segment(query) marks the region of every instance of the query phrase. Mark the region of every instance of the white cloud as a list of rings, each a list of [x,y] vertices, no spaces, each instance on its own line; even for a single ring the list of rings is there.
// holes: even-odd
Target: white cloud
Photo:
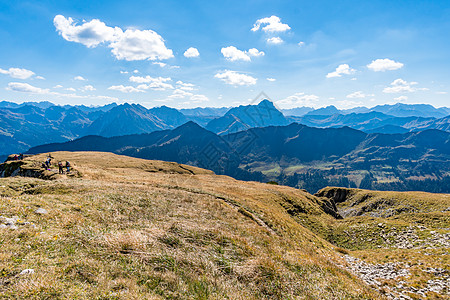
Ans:
[[[20,79],[27,79],[34,75],[35,73],[29,70],[20,68],[10,68],[7,70],[1,69],[0,67],[0,74],[3,74],[8,75],[13,78]]]
[[[52,88],[61,88],[64,86],[57,84],[59,85],[56,85]]]
[[[136,74],[139,73],[139,70],[136,69],[132,72]]]
[[[177,85],[177,89],[185,90],[185,91],[189,90],[190,91],[195,90],[195,85],[190,83],[185,83],[181,81],[177,81],[176,83]]]
[[[105,42],[109,42],[113,41],[117,39],[119,35],[123,34],[122,30],[117,27],[113,28],[108,26],[104,23],[97,19],[93,19],[93,20],[89,22],[85,22],[81,25],[76,25],[73,19],[69,17],[68,19],[61,15],[57,15],[54,19],[54,25],[59,34],[66,40],[69,41],[80,43],[90,48],[95,47],[100,44]]]
[[[356,70],[351,68],[350,68],[348,64],[342,64],[338,66],[335,71],[327,74],[326,76],[327,78],[340,77],[344,74],[346,75],[353,74],[357,71]]]
[[[225,70],[225,71],[216,74],[214,77],[219,79],[226,83],[226,84],[238,86],[251,85],[255,85],[257,81],[257,79],[249,75],[244,74],[229,70]]]
[[[35,78],[40,80],[44,80],[46,79],[42,76],[37,76]]]
[[[144,77],[140,76],[132,76],[128,79],[132,82],[139,83],[143,83],[160,82],[167,82],[173,80],[169,77],[152,77],[148,75]]]
[[[265,79],[271,82],[273,82],[277,80],[274,78],[267,78]]]
[[[190,100],[192,100],[192,102],[197,103],[209,101],[209,98],[207,96],[200,94],[195,94],[190,97]]]
[[[279,37],[270,37],[272,38],[268,38],[267,41],[266,39],[267,43],[272,44],[279,44],[283,43],[283,40]]]
[[[274,15],[270,16],[272,17],[268,17],[260,19],[259,19],[255,22],[253,26],[252,31],[257,31],[261,28],[264,32],[272,33],[277,32],[284,32],[290,29],[292,29],[286,24],[282,23],[280,18]],[[263,25],[262,27],[260,26]]]
[[[198,49],[193,47],[188,48],[186,51],[185,51],[183,55],[188,58],[192,58],[197,57],[200,55]]]
[[[408,100],[408,97],[406,96],[401,96],[394,98],[394,100],[399,101],[404,101]]]
[[[168,96],[168,98],[175,99],[188,97],[193,96],[193,94],[184,90],[180,89],[175,89],[172,94],[173,95]]]
[[[305,46],[305,42],[301,41],[298,43],[298,46],[302,47]]]
[[[154,62],[151,64],[158,65],[162,68],[166,66],[168,64],[161,62]]]
[[[259,51],[259,50],[255,48],[252,48],[245,52],[249,55],[254,57],[263,56],[266,54],[262,51]]]
[[[168,99],[172,99],[170,100],[177,99],[183,99],[188,98],[194,103],[198,103],[202,102],[209,101],[209,98],[207,96],[200,94],[194,94],[190,92],[188,92],[182,89],[175,89],[172,94],[173,95],[168,96]]]
[[[116,85],[118,86],[111,86],[107,89],[112,90],[114,90],[119,91],[124,93],[139,92],[143,92],[143,90],[136,88],[132,86]]]
[[[27,83],[13,82],[9,82],[8,85],[7,89],[10,90],[20,92],[30,93],[37,94],[49,94],[50,92],[50,90],[48,89],[44,89],[33,86]]]
[[[285,108],[290,108],[302,106],[315,107],[317,106],[319,98],[318,96],[312,94],[310,95],[304,94],[306,93],[300,92],[302,93],[296,93],[284,99],[277,101],[276,103],[281,106]]]
[[[391,70],[396,70],[401,68],[405,65],[404,64],[385,58],[387,59],[377,59],[373,61],[369,64],[366,66],[371,70],[377,72]]]
[[[373,94],[365,94],[361,91],[357,91],[355,92],[350,94],[345,97],[350,98],[361,98],[372,97],[375,95]]]
[[[251,61],[251,57],[263,56],[266,54],[262,51],[257,50],[259,49],[253,48],[249,49],[248,51],[244,51],[240,50],[233,46],[228,46],[230,47],[225,47],[221,49],[221,52],[226,59],[230,61],[235,61],[240,60],[247,61]]]
[[[439,91],[435,93],[438,94],[443,95],[448,93],[444,91]]]
[[[66,88],[65,90],[74,92],[77,90],[75,88],[69,87],[70,88]]]
[[[145,90],[147,89],[160,90],[172,89],[174,88],[172,84],[167,83],[167,82],[173,80],[169,77],[157,77],[155,78],[148,75],[144,77],[140,76],[132,76],[128,79],[132,82],[139,83],[143,83],[136,88],[141,89]]]
[[[151,30],[137,30],[127,29],[121,36],[108,46],[113,49],[111,51],[117,59],[130,61],[141,60],[158,60],[168,59],[173,57],[173,53],[171,49],[166,48],[163,38],[155,32]]]
[[[68,19],[61,15],[57,15],[54,19],[54,25],[61,36],[68,41],[80,43],[90,48],[95,47],[103,43],[107,44],[113,54],[117,59],[130,61],[139,60],[147,60],[167,59],[173,57],[173,52],[165,46],[164,39],[154,31],[150,30],[140,30],[128,29],[124,31],[118,27],[109,27],[104,23],[97,19],[91,20],[78,26],[70,16]]]
[[[126,71],[120,71],[120,74],[128,74],[130,72]]]
[[[81,76],[77,76],[72,79],[76,80],[81,81],[85,81],[88,79],[86,79]]]
[[[79,90],[83,91],[95,91],[96,89],[91,85],[86,85]]]
[[[383,91],[385,93],[398,93],[409,92],[413,92],[421,90],[429,90],[426,88],[421,88],[413,87],[419,83],[415,82],[408,82],[402,79],[395,79],[391,84],[391,86],[384,88]]]

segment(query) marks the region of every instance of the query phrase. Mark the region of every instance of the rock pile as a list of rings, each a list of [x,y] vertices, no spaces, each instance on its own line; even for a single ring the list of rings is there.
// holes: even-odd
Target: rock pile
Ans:
[[[398,300],[403,299],[412,299],[413,294],[417,298],[426,298],[428,293],[433,292],[443,295],[450,295],[450,273],[448,270],[441,268],[429,268],[422,270],[425,272],[431,273],[437,278],[428,280],[426,287],[420,289],[408,285],[406,281],[399,279],[406,279],[410,276],[409,265],[407,264],[396,263],[376,264],[370,264],[349,255],[343,255],[348,264],[348,269],[359,277],[369,285],[380,291],[385,292],[387,291],[386,296],[390,299]],[[399,280],[396,286],[391,287],[383,284],[382,280],[391,280],[389,279]]]
[[[24,226],[28,225],[34,227],[32,228],[36,228],[35,224],[26,221],[20,220],[18,216],[14,216],[10,218],[4,216],[0,216],[0,229],[8,229],[15,230],[19,228],[19,226]]]

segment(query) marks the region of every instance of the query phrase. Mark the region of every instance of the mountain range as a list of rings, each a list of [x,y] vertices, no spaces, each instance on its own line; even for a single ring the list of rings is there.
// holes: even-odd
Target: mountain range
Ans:
[[[29,154],[59,151],[106,151],[141,158],[171,161],[207,168],[219,174],[225,174],[241,179],[262,181],[267,180],[277,180],[289,185],[314,191],[327,185],[334,180],[340,185],[351,187],[361,186],[368,188],[381,185],[381,189],[390,189],[393,183],[399,189],[406,189],[418,180],[433,179],[433,190],[440,181],[450,179],[450,133],[439,130],[428,130],[398,134],[369,134],[349,127],[335,128],[314,128],[295,123],[284,126],[273,126],[253,128],[235,133],[219,135],[205,129],[191,121],[175,129],[158,131],[151,133],[107,138],[98,136],[87,136],[69,142],[49,144],[31,148]],[[442,186],[440,191],[449,192],[448,187]]]
[[[114,103],[99,107],[77,106],[56,106],[49,102],[31,102],[19,104],[4,101],[0,103],[0,156],[16,152],[24,152],[31,147],[43,144],[68,141],[88,135],[97,135],[107,137],[145,133],[175,128],[189,121],[193,121],[212,132],[222,135],[226,135],[258,127],[275,126],[283,126],[293,123],[299,123],[310,127],[335,128],[346,126],[368,133],[402,133],[435,129],[450,131],[449,108],[435,108],[430,105],[411,105],[401,104],[377,106],[372,109],[360,107],[349,110],[339,110],[333,106],[317,109],[303,107],[279,111],[271,101],[264,100],[257,104],[228,108],[199,108],[179,110],[165,106],[148,109],[140,105],[127,103],[119,105]]]

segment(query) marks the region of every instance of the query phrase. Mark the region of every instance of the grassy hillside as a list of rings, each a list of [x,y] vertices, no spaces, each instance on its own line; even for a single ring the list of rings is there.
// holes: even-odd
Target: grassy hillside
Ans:
[[[450,225],[448,195],[401,193],[388,194],[394,208],[413,204],[417,211],[396,210],[388,217],[372,206],[372,211],[340,218],[336,211],[363,211],[360,207],[387,196],[371,191],[330,188],[315,195],[293,188],[254,182],[243,182],[202,169],[175,163],[145,160],[97,152],[54,152],[54,162],[69,160],[75,168],[71,175],[58,175],[38,168],[47,155],[39,155],[27,158],[22,162],[7,162],[0,169],[36,177],[12,177],[0,179],[0,231],[0,298],[44,299],[63,298],[102,299],[381,299],[385,296],[406,295],[413,298],[445,298],[450,291],[445,287],[436,291],[436,285],[449,276],[448,232]],[[400,281],[404,287],[397,289]]]
[[[225,176],[217,176],[208,171],[172,163],[142,160],[105,153],[52,153],[54,160],[70,160],[74,166],[77,176],[54,175],[52,180],[17,177],[0,179],[0,214],[4,220],[18,216],[14,222],[17,229],[2,228],[0,238],[0,298],[18,298],[153,299],[339,299],[347,298],[370,299],[379,296],[353,275],[337,265],[345,263],[332,245],[296,222],[289,213],[301,210],[309,215],[331,220],[335,219],[322,210],[325,201],[301,191],[286,187],[250,182],[241,182]],[[41,155],[25,159],[23,168],[35,168],[46,156]],[[19,274],[25,269],[34,269],[33,274]],[[38,213],[37,208],[45,209],[45,213]]]

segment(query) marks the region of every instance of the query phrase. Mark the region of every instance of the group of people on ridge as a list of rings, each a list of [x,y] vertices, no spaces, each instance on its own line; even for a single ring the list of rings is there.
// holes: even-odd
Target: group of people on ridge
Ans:
[[[14,155],[13,160],[17,161],[18,160],[23,160],[24,157],[22,153],[18,154],[20,155]]]
[[[70,171],[71,165],[69,161],[65,161],[65,167],[62,162],[63,161],[58,161],[59,174],[64,174],[64,167],[66,168],[66,172],[69,173],[70,173]],[[46,160],[41,166],[47,169],[50,170],[51,162],[52,158],[50,154],[49,154]]]

